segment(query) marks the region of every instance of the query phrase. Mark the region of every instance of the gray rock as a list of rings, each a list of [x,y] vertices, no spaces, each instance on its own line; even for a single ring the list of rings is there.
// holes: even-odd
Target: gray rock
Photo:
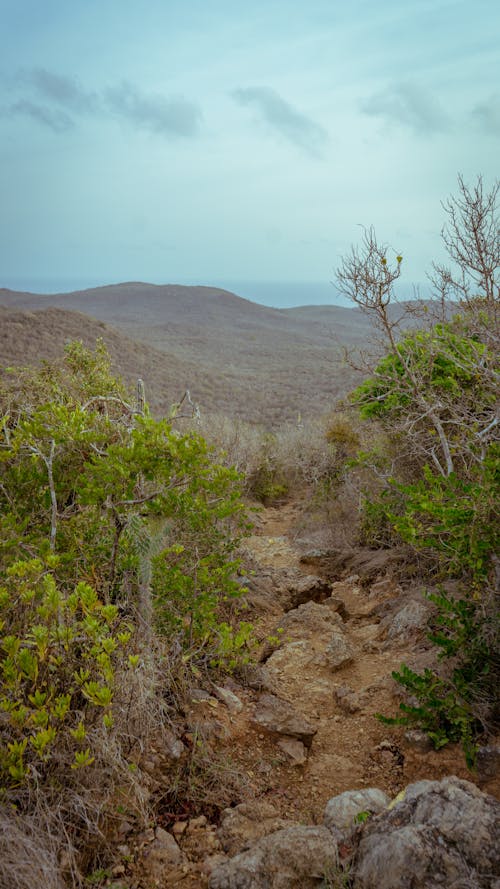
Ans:
[[[254,690],[276,693],[276,680],[271,675],[268,669],[264,666],[260,664],[251,664],[244,666],[242,671],[243,681],[245,685]]]
[[[283,631],[284,637],[301,639],[307,636],[331,633],[332,628],[341,627],[342,621],[340,615],[325,604],[320,604],[313,602],[308,602],[288,612],[281,621],[279,626]]]
[[[293,822],[281,818],[279,811],[269,802],[265,800],[252,800],[224,810],[221,817],[221,823],[217,833],[224,852],[232,856],[247,849],[255,842],[263,837],[290,826],[295,826]]]
[[[324,816],[324,825],[337,836],[351,830],[355,823],[356,816],[365,812],[376,815],[386,809],[391,801],[384,792],[377,788],[367,788],[358,790],[347,791],[329,800],[326,806]]]
[[[199,703],[206,702],[212,700],[212,697],[209,692],[199,688],[190,688],[189,691],[190,700],[194,703]]]
[[[317,730],[314,726],[296,712],[291,704],[273,695],[265,694],[257,702],[252,722],[259,727],[269,732],[293,737],[301,741],[306,747],[310,747]]]
[[[330,583],[315,575],[305,575],[298,573],[293,577],[291,577],[285,585],[286,593],[284,594],[282,603],[285,610],[290,610],[310,601],[316,602],[320,602],[327,598],[330,594]]]
[[[356,651],[347,638],[341,631],[336,631],[331,637],[325,649],[325,656],[326,662],[331,669],[335,670],[351,662],[355,658]]]
[[[353,889],[442,889],[446,887],[473,887],[477,889],[491,889],[494,877],[500,873],[500,804],[467,781],[452,777],[437,781],[421,781],[407,788],[403,799],[364,827],[357,852]]]
[[[275,649],[280,646],[278,650],[267,649],[263,654],[269,658],[267,665],[271,672],[278,670],[292,674],[300,672],[306,673],[309,668],[318,666],[336,669],[355,655],[343,632],[343,622],[339,614],[327,604],[318,604],[314,602],[309,602],[287,613],[271,635],[282,642],[272,643]]]
[[[422,601],[412,600],[395,614],[387,618],[383,623],[388,629],[387,638],[390,640],[398,639],[404,641],[419,633],[423,633],[427,627],[428,621],[433,608],[429,604]]]
[[[179,760],[185,751],[184,745],[180,739],[176,738],[174,734],[167,730],[164,734],[164,739],[165,743],[164,752],[170,759]]]
[[[215,685],[213,687],[215,696],[223,703],[231,713],[236,714],[242,711],[243,707],[243,704],[236,694],[235,694],[230,690],[226,688]]]
[[[142,865],[151,880],[163,883],[166,875],[172,879],[181,876],[187,863],[187,858],[177,844],[173,836],[159,826],[155,832],[155,836],[152,842],[144,848],[142,855]]]
[[[209,889],[319,889],[324,883],[325,877],[335,869],[338,859],[337,845],[330,832],[324,827],[297,826],[281,830],[259,840],[249,849],[217,867],[212,871],[209,881]]]
[[[408,745],[419,752],[424,753],[429,752],[433,747],[432,742],[427,734],[421,730],[411,729],[404,732],[404,737]]]

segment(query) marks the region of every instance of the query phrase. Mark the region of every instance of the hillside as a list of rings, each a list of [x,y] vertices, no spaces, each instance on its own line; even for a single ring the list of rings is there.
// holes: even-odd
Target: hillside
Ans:
[[[343,346],[352,347],[366,342],[370,329],[367,320],[356,310],[328,306],[330,321],[297,310],[279,310],[263,307],[225,291],[201,287],[159,286],[130,283],[65,294],[43,295],[0,290],[1,319],[0,360],[2,364],[30,363],[54,356],[68,340],[77,337],[89,345],[101,336],[108,344],[117,370],[130,380],[140,375],[146,380],[149,398],[155,410],[163,410],[188,387],[204,411],[215,411],[266,425],[295,420],[299,412],[304,416],[327,412],[354,384],[357,376],[343,361]]]
[[[268,426],[295,421],[299,413],[304,417],[325,414],[354,387],[360,376],[345,360],[345,352],[365,351],[375,334],[370,319],[358,309],[331,305],[276,309],[259,305],[228,291],[210,287],[148,284],[131,282],[69,293],[44,295],[0,289],[0,364],[34,363],[60,353],[65,341],[80,337],[88,346],[101,336],[109,346],[116,370],[131,382],[141,375],[147,384],[148,397],[154,409],[162,412],[188,388],[205,413],[213,411]],[[402,307],[393,308],[394,318],[401,316]]]

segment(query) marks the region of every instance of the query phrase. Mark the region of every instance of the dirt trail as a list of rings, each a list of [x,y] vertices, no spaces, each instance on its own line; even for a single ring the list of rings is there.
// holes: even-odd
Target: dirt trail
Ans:
[[[354,659],[335,671],[313,660],[306,667],[287,658],[280,666],[279,657],[271,658],[267,665],[273,681],[276,695],[291,703],[297,712],[313,723],[317,731],[305,764],[292,765],[273,737],[255,727],[251,722],[252,698],[248,699],[242,713],[231,719],[229,752],[246,770],[255,793],[268,799],[286,816],[299,820],[320,821],[328,799],[345,790],[375,785],[393,796],[412,781],[422,778],[437,779],[450,774],[474,780],[466,768],[461,748],[453,744],[438,752],[418,749],[405,738],[404,730],[384,727],[375,717],[376,713],[394,714],[398,707],[391,672],[415,654],[415,641],[387,643],[375,607],[398,596],[401,592],[395,580],[383,576],[370,588],[362,587],[355,575],[333,585],[335,598],[342,600],[342,630],[355,652]],[[262,512],[256,533],[246,544],[253,561],[268,572],[293,567],[306,574],[311,570],[302,564],[293,539],[300,508],[294,503],[277,509],[268,508]],[[279,614],[263,615],[258,623],[264,640],[270,627],[279,625]],[[315,632],[309,635],[308,646],[315,649]],[[482,788],[494,793],[497,788],[482,782]]]
[[[467,771],[461,749],[452,744],[437,752],[421,746],[426,738],[409,740],[402,729],[385,728],[375,717],[376,713],[394,714],[397,709],[396,686],[390,674],[404,662],[426,657],[424,625],[407,634],[390,634],[395,624],[384,622],[381,616],[398,614],[406,599],[388,567],[369,582],[355,575],[321,578],[326,569],[315,569],[302,562],[298,533],[304,541],[304,514],[302,505],[290,503],[278,509],[267,508],[259,514],[254,535],[246,541],[246,561],[249,567],[249,616],[262,643],[263,667],[257,669],[260,682],[247,675],[245,684],[227,679],[224,689],[213,687],[213,695],[200,689],[193,691],[187,719],[193,743],[204,736],[219,753],[214,759],[214,809],[204,804],[205,814],[194,812],[187,821],[183,815],[175,824],[168,813],[140,844],[131,889],[149,889],[153,886],[206,889],[212,868],[257,837],[291,823],[322,824],[326,801],[347,790],[377,787],[394,797],[411,782],[424,778],[439,779],[453,774],[477,783],[484,791],[499,796],[498,778],[486,782]],[[299,723],[306,721],[313,739],[309,749],[296,740],[284,739],[284,732],[270,730],[255,721],[256,712],[271,695],[290,705]],[[226,813],[232,827],[217,829],[217,811],[223,798],[238,811],[243,795],[258,821],[241,814],[238,828]],[[345,647],[348,659],[340,667],[324,656],[332,636]],[[283,598],[283,580],[286,593],[306,590],[299,606]],[[307,590],[320,590],[319,601],[307,600]],[[232,800],[229,790],[231,770],[237,777]],[[418,593],[414,589],[412,601],[418,603]]]

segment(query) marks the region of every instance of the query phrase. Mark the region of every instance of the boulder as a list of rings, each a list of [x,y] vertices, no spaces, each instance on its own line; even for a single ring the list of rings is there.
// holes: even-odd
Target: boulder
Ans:
[[[336,670],[352,661],[356,655],[356,651],[347,638],[341,631],[336,631],[331,637],[325,649],[325,661],[332,670]]]
[[[306,748],[302,742],[294,738],[285,736],[278,741],[278,746],[286,755],[288,759],[292,764],[297,766],[302,765],[306,762],[307,756]]]
[[[227,708],[232,714],[237,714],[243,710],[243,703],[237,695],[229,689],[221,686],[213,685],[214,694]]]
[[[269,802],[265,800],[254,800],[239,804],[233,808],[225,809],[222,813],[220,826],[218,830],[218,836],[223,849],[228,855],[233,856],[247,849],[255,842],[263,837],[290,826],[294,826],[293,822],[281,818],[279,811]]]
[[[386,809],[390,802],[389,798],[384,792],[377,788],[367,788],[365,789],[346,791],[330,799],[326,806],[324,816],[324,825],[339,839],[346,833],[350,832],[356,824],[356,817],[362,813],[377,814]]]
[[[331,592],[330,583],[315,575],[305,575],[298,571],[292,569],[287,577],[281,582],[279,590],[280,594],[280,601],[283,607],[286,611],[294,609],[301,605],[311,601],[318,603],[329,597]]]
[[[342,619],[338,612],[329,607],[328,600],[323,604],[308,602],[287,613],[271,635],[271,639],[282,640],[280,647],[272,653],[267,649],[267,665],[272,672],[276,670],[293,674],[300,671],[305,675],[309,667],[324,667],[335,670],[355,657],[356,651],[350,643],[344,633]],[[275,648],[281,643],[273,643]]]
[[[247,850],[213,869],[209,881],[209,889],[319,889],[336,867],[338,858],[337,845],[331,833],[324,827],[293,826],[276,832],[259,840]]]
[[[264,694],[257,702],[252,722],[260,728],[272,733],[290,736],[301,741],[306,747],[310,747],[317,730],[310,722],[296,712],[291,704],[271,694]]]
[[[500,805],[494,798],[483,793],[472,783],[450,776],[440,781],[420,781],[407,787],[402,799],[397,798],[395,804],[364,827],[357,852],[353,886],[356,889],[407,889],[442,889],[446,887],[472,886],[476,889],[492,889],[494,877],[500,873]]]
[[[390,615],[382,621],[382,625],[387,629],[387,639],[393,642],[396,640],[404,642],[416,635],[423,634],[427,627],[430,616],[433,610],[433,606],[424,601],[413,600],[409,601],[406,605],[395,613]]]
[[[177,844],[173,836],[159,826],[154,833],[154,839],[143,848],[141,865],[150,880],[159,886],[168,886],[184,876],[188,869],[188,860]]]

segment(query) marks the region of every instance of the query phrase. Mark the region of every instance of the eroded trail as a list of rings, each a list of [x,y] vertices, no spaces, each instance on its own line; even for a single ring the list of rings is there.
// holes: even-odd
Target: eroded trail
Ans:
[[[256,795],[264,795],[278,807],[281,814],[299,820],[320,821],[327,800],[342,791],[376,785],[392,797],[412,781],[422,778],[439,778],[452,773],[470,780],[460,747],[451,746],[439,752],[432,751],[421,736],[406,737],[404,731],[385,727],[375,717],[375,713],[394,714],[398,706],[397,687],[390,674],[404,662],[425,664],[428,657],[425,647],[426,606],[419,604],[420,591],[403,592],[389,564],[381,560],[379,573],[369,579],[344,572],[342,577],[325,576],[320,553],[305,558],[293,540],[299,505],[289,504],[278,509],[267,508],[262,513],[256,533],[245,545],[255,574],[250,577],[250,604],[254,603],[263,649],[262,689],[243,694],[245,706],[240,714],[232,717],[230,749],[232,756],[245,766]],[[309,748],[283,744],[287,730],[272,732],[272,712],[264,728],[254,722],[261,698],[272,695],[286,702],[316,730]],[[480,784],[491,793],[495,790],[487,781]],[[313,586],[314,576],[318,576],[318,587]],[[294,599],[304,603],[293,608]]]
[[[239,879],[218,882],[226,863],[263,837],[296,825],[322,825],[327,801],[345,791],[376,787],[392,798],[409,784],[422,778],[439,779],[453,775],[472,781],[491,794],[499,796],[498,779],[468,773],[460,747],[451,745],[438,752],[430,749],[426,737],[388,728],[375,718],[376,713],[395,714],[398,705],[397,688],[390,674],[404,662],[421,667],[430,661],[425,632],[429,609],[419,589],[402,589],[398,582],[394,553],[355,553],[356,574],[349,565],[342,567],[326,551],[307,551],[301,504],[288,504],[278,509],[267,508],[260,513],[253,536],[245,542],[244,560],[248,570],[247,618],[253,622],[260,641],[260,664],[249,668],[244,682],[227,679],[223,688],[214,685],[211,693],[193,688],[186,719],[194,743],[203,738],[217,751],[224,768],[213,775],[215,799],[228,799],[219,824],[203,815],[168,823],[169,833],[157,825],[141,848],[135,887],[178,887],[239,886]],[[233,798],[228,795],[228,777],[235,768],[239,774]],[[339,854],[349,857],[350,847],[339,847]]]

